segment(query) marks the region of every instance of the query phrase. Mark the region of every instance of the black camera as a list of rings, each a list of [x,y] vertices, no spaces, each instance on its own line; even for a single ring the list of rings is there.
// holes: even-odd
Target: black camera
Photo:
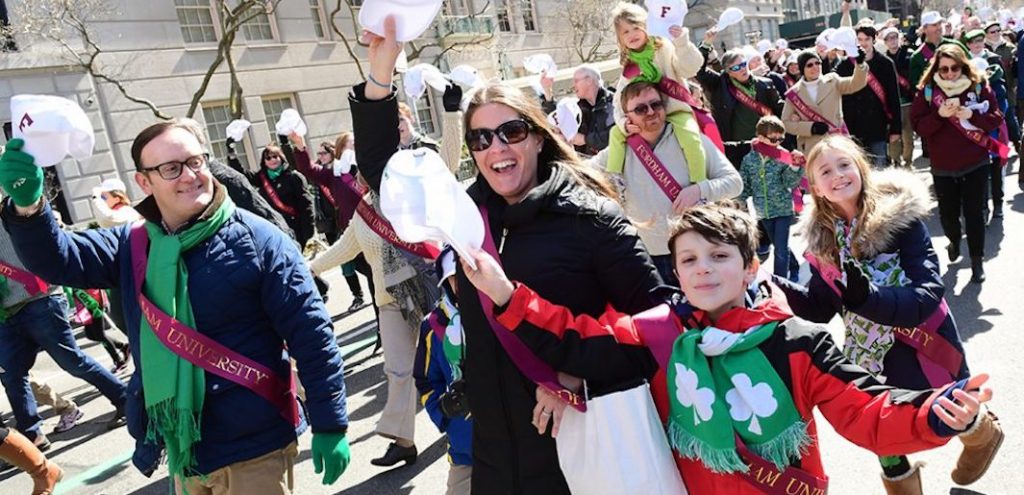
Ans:
[[[465,418],[469,413],[469,408],[468,399],[465,390],[465,382],[462,380],[458,380],[451,383],[445,393],[441,395],[439,402],[440,408],[445,417],[452,418]]]

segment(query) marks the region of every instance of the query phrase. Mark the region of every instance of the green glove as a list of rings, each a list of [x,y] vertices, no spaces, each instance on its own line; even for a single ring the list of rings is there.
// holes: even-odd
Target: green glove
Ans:
[[[27,207],[35,205],[43,194],[43,170],[34,164],[34,157],[22,151],[24,144],[23,139],[17,138],[9,141],[3,154],[0,158],[0,185],[6,194],[10,196],[16,206]]]
[[[325,485],[332,485],[346,469],[351,459],[350,448],[344,433],[314,433],[311,448],[313,461],[316,474],[325,473],[321,482]]]

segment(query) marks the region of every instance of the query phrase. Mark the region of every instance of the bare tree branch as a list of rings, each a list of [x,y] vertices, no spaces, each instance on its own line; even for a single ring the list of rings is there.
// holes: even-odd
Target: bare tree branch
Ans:
[[[352,43],[344,32],[337,26],[336,17],[341,9],[343,4],[347,5],[351,16],[353,19],[353,26],[355,29],[355,15],[354,10],[350,0],[337,0],[334,9],[330,12],[329,17],[330,25],[332,30],[338,38],[340,38],[348,53],[355,64],[361,79],[366,77],[360,60],[356,53]],[[356,37],[358,40],[358,30],[356,27]]]

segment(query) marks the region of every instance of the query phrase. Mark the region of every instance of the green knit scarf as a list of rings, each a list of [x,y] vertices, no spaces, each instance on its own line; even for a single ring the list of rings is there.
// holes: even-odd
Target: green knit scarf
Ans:
[[[627,55],[630,60],[637,65],[641,72],[641,74],[633,78],[632,81],[641,81],[656,84],[660,82],[662,77],[661,69],[655,64],[654,59],[656,55],[656,51],[653,38],[649,37],[648,41],[642,50],[638,51],[628,50]]]
[[[772,335],[778,325],[777,321],[754,327],[740,334],[712,327],[688,330],[676,339],[668,364],[667,377],[670,404],[668,430],[670,444],[682,457],[700,461],[710,470],[719,473],[745,472],[749,469],[736,452],[736,435],[754,452],[783,469],[813,443],[806,424],[800,417],[789,391],[758,346]]]
[[[286,167],[283,163],[277,168],[275,169],[266,168],[267,177],[271,180],[275,180],[285,171]]]
[[[200,419],[205,392],[204,370],[193,365],[164,346],[154,333],[146,318],[142,316],[140,326],[140,355],[146,412],[148,416],[147,440],[162,439],[167,453],[169,477],[188,476],[195,463],[193,447],[200,439]],[[188,327],[195,328],[195,321],[188,290],[188,271],[181,253],[196,246],[216,233],[234,212],[236,206],[226,194],[223,201],[210,216],[175,234],[167,234],[159,224],[150,221],[145,224],[150,240],[149,254],[143,293],[158,307]]]

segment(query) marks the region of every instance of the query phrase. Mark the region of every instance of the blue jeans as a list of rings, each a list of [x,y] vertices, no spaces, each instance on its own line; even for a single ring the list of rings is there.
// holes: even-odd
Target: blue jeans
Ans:
[[[868,143],[864,145],[864,149],[868,156],[867,157],[873,168],[880,169],[887,167],[888,153],[888,147],[889,143],[886,141],[880,141],[878,142]]]
[[[790,229],[794,216],[785,216],[769,219],[761,219],[759,222],[762,226],[767,234],[774,248],[774,274],[795,281],[799,273],[799,263],[796,258],[790,250],[788,244]]]
[[[37,354],[41,350],[45,350],[62,369],[94,386],[116,407],[122,407],[125,401],[126,387],[121,381],[78,347],[67,319],[68,303],[63,295],[47,297],[30,302],[0,325],[0,377],[17,423],[17,429],[32,440],[40,433],[42,422],[28,380],[28,372],[35,363]]]

